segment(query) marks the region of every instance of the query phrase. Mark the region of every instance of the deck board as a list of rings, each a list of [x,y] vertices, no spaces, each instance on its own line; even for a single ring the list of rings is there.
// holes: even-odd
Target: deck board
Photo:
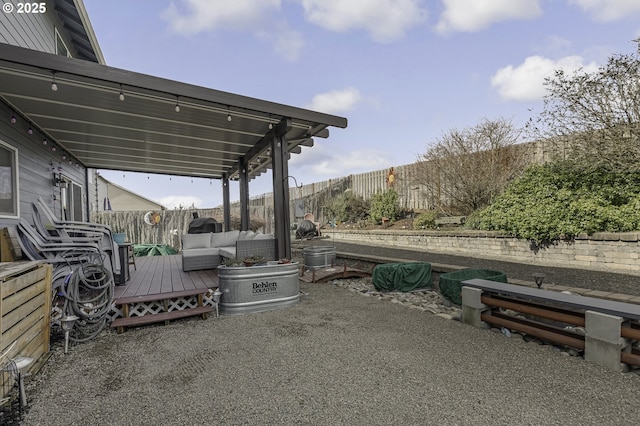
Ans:
[[[148,256],[135,258],[137,269],[131,272],[130,280],[123,286],[116,286],[115,299],[132,298],[141,298],[148,299],[153,295],[158,295],[158,299],[164,299],[163,295],[180,294],[196,294],[208,289],[218,287],[217,269],[186,272],[182,271],[181,257],[177,254],[168,256]]]

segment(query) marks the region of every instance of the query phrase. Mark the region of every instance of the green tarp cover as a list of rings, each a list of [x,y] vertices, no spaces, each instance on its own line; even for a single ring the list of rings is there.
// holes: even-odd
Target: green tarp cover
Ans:
[[[166,255],[177,254],[177,251],[171,247],[167,245],[147,244],[137,244],[133,246],[134,254],[136,256],[157,256]]]
[[[378,290],[407,292],[419,288],[432,286],[431,264],[422,262],[412,262],[408,263],[393,263],[377,265],[373,271],[372,278],[374,286]]]
[[[456,271],[440,275],[439,280],[439,285],[440,293],[448,300],[458,305],[462,304],[461,294],[462,282],[471,279],[482,279],[500,282],[507,283],[507,277],[505,273],[498,271],[482,269],[464,269],[462,270]]]

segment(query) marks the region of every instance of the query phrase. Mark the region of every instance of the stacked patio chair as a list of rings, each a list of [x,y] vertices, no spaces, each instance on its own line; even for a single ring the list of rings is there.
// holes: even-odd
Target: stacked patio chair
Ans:
[[[118,253],[118,244],[114,241],[111,229],[109,226],[102,224],[87,222],[59,220],[40,196],[37,202],[32,203],[32,209],[34,225],[40,234],[48,240],[52,241],[68,243],[75,242],[86,242],[86,239],[98,239],[99,246],[109,257],[111,264],[111,273],[120,273],[120,263]]]
[[[40,260],[53,265],[53,299],[52,325],[57,324],[60,317],[70,315],[79,317],[69,338],[73,341],[85,341],[93,338],[105,327],[112,304],[114,291],[114,273],[118,273],[120,268],[117,247],[113,240],[110,228],[105,225],[83,222],[59,221],[43,201],[39,200],[33,207],[34,227],[22,218],[17,226],[18,240],[25,256],[33,260]]]
[[[73,272],[75,266],[85,263],[98,263],[103,264],[105,261],[105,255],[101,250],[96,238],[83,241],[64,242],[48,240],[43,237],[39,232],[24,219],[20,219],[17,228],[18,240],[24,256],[35,261],[42,261],[53,265],[53,276],[52,278],[54,291],[58,291],[67,275]]]

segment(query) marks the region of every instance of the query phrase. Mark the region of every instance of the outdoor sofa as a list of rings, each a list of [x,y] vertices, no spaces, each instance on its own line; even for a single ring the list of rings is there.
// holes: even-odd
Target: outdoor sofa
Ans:
[[[217,233],[183,234],[182,239],[182,248],[181,253],[182,257],[183,271],[203,270],[216,268],[226,258],[236,258],[241,260],[251,256],[259,256],[269,260],[276,260],[276,241],[273,235],[258,232],[233,230]]]

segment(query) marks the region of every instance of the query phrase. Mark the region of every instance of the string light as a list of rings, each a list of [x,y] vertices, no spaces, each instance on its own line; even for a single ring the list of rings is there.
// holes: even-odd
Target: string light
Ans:
[[[53,91],[57,91],[58,89],[58,87],[55,78],[55,72],[52,72],[52,77],[51,90]]]
[[[10,123],[13,124],[15,124],[17,121],[16,117],[14,116],[16,115],[12,115],[10,119]]]
[[[227,110],[228,110],[227,121],[230,121],[228,122],[232,121],[232,118],[230,114],[229,107],[228,105]]]
[[[46,139],[43,139],[42,143],[43,145],[47,145],[48,143]]]
[[[33,130],[31,126],[29,126],[27,130],[27,132],[29,135],[33,135]]]
[[[176,98],[175,112],[178,113],[180,112],[179,99],[177,95]]]
[[[119,99],[120,101],[124,101],[125,100],[125,96],[122,89],[122,84],[120,84],[120,88]]]

